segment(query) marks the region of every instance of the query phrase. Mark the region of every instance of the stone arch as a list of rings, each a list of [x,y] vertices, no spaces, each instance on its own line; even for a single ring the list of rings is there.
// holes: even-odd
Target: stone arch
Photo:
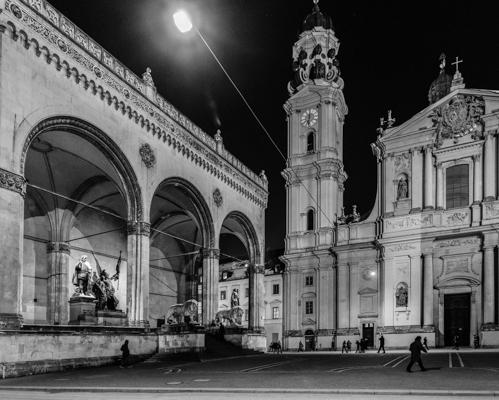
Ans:
[[[259,264],[261,259],[261,254],[258,237],[255,229],[251,221],[246,215],[239,211],[231,211],[225,218],[222,224],[220,235],[224,234],[224,229],[229,229],[229,224],[236,229],[232,229],[231,233],[239,239],[243,244],[245,246],[250,264]]]
[[[75,117],[67,116],[57,116],[44,119],[32,128],[24,142],[21,154],[20,167],[20,173],[24,176],[25,165],[27,154],[31,145],[36,138],[43,133],[58,130],[75,134],[88,141],[99,149],[111,162],[113,166],[117,169],[119,176],[126,191],[125,196],[127,200],[128,212],[128,220],[141,221],[143,218],[143,206],[141,188],[133,168],[128,160],[117,144],[107,135],[101,130],[87,121]]]

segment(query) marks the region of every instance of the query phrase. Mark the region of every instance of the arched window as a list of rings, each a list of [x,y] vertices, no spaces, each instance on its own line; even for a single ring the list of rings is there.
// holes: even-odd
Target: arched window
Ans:
[[[313,209],[309,209],[307,212],[307,230],[310,231],[314,230],[315,228],[315,213]]]
[[[315,136],[314,132],[310,132],[307,137],[307,153],[313,153],[315,150]]]
[[[466,164],[462,164],[446,168],[446,207],[451,208],[467,206],[469,205],[469,166]]]

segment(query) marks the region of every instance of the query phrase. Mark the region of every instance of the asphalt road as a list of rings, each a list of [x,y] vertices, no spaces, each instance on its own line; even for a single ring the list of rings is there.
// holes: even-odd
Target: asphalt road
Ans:
[[[3,392],[6,388],[50,388],[54,393],[46,399],[55,400],[61,398],[54,396],[59,389],[71,391],[89,390],[97,392],[104,400],[108,394],[102,392],[132,391],[149,390],[148,398],[166,398],[153,391],[164,391],[177,392],[174,397],[169,394],[167,399],[178,398],[203,398],[200,392],[207,390],[238,390],[237,399],[254,398],[253,391],[262,395],[267,391],[265,398],[281,398],[292,399],[303,391],[321,398],[331,398],[331,394],[344,392],[341,398],[355,398],[359,395],[363,398],[378,398],[375,393],[389,395],[414,393],[469,394],[486,394],[493,391],[499,396],[499,352],[491,352],[439,350],[423,356],[423,362],[428,371],[422,373],[417,365],[413,367],[414,372],[409,374],[405,370],[409,356],[408,352],[380,354],[297,353],[271,354],[185,362],[178,356],[152,359],[125,369],[114,366],[90,368],[26,377],[6,379],[0,382],[0,398],[25,399],[46,397],[29,397],[35,393]],[[120,399],[127,399],[127,393],[120,393]],[[284,391],[298,392],[294,394],[281,395]],[[4,397],[4,393],[14,395],[22,397]],[[225,398],[223,393],[216,398]],[[100,398],[92,395],[92,399]]]

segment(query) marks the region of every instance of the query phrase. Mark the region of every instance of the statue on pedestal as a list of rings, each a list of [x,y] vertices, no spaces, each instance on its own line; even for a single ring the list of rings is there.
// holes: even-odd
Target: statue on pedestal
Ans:
[[[92,289],[97,299],[96,310],[104,310],[115,311],[119,301],[115,295],[115,290],[111,280],[108,274],[105,270],[102,270],[97,280],[93,281]]]
[[[93,296],[91,292],[90,282],[92,273],[92,268],[90,264],[87,260],[87,255],[82,255],[79,262],[75,267],[75,270],[73,275],[72,282],[76,287],[73,297],[76,296]]]
[[[233,308],[237,306],[239,306],[239,296],[238,289],[233,289],[231,296],[231,308]]]

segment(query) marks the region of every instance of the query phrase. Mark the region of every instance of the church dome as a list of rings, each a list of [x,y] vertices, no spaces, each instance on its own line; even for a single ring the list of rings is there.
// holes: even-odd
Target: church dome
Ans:
[[[304,20],[302,28],[302,32],[309,30],[311,30],[315,27],[322,27],[326,29],[333,29],[332,18],[326,14],[322,13],[319,8],[318,4],[318,0],[314,0],[314,6],[312,12]]]
[[[428,94],[428,99],[431,105],[445,96],[450,93],[450,89],[452,84],[452,77],[445,72],[445,56],[443,53],[440,57],[440,72],[438,77],[434,80],[430,86]]]

